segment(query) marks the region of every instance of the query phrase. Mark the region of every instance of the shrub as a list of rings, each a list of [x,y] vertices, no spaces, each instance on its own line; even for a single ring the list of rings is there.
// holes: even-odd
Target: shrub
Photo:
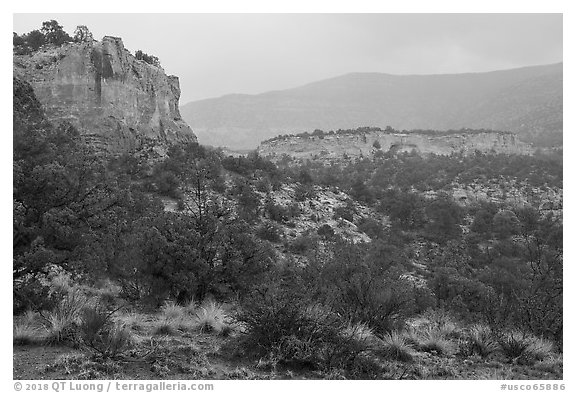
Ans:
[[[270,219],[278,222],[282,222],[288,219],[290,215],[287,208],[277,204],[271,199],[267,199],[264,206],[264,210],[267,215]]]
[[[271,351],[278,346],[281,339],[292,334],[293,329],[297,329],[297,323],[300,317],[298,307],[295,302],[289,301],[285,293],[277,289],[266,289],[261,293],[255,292],[249,298],[245,300],[240,311],[233,317],[237,322],[245,327],[247,335],[245,345],[248,350],[258,355],[266,355]]]
[[[281,239],[279,226],[270,222],[266,223],[266,222],[260,225],[256,232],[258,237],[265,240],[276,243],[280,242]]]
[[[372,218],[362,218],[357,225],[358,229],[363,232],[367,235],[372,239],[382,238],[384,232],[384,228],[380,222]]]
[[[348,321],[365,323],[378,335],[382,335],[394,330],[402,328],[406,318],[412,314],[414,309],[414,285],[401,278],[401,267],[396,266],[398,260],[402,256],[390,250],[378,249],[369,249],[365,246],[340,239],[335,239],[329,252],[321,249],[309,256],[310,261],[305,270],[305,278],[308,287],[313,288],[316,294],[316,299],[325,304],[330,304],[332,309]]]
[[[306,184],[298,184],[295,189],[294,197],[296,201],[301,202],[305,201],[309,199],[314,198],[316,194],[314,189],[312,185]]]
[[[266,177],[261,177],[263,178],[258,179],[255,186],[257,191],[265,193],[269,193],[271,191],[272,187],[270,180]]]
[[[300,206],[297,202],[294,202],[287,206],[287,208],[288,216],[291,218],[296,218],[300,216],[302,212]]]
[[[303,235],[296,238],[290,245],[290,249],[293,253],[297,254],[302,255],[306,254],[306,252],[313,248],[315,243],[313,238],[307,235]]]
[[[334,215],[333,215],[335,219],[343,219],[347,221],[352,222],[354,221],[354,215],[353,217],[354,211],[348,206],[342,206],[344,207],[339,207],[335,209],[334,210]]]
[[[358,335],[346,333],[345,327],[340,318],[329,309],[316,304],[308,304],[303,298],[292,290],[267,287],[266,291],[257,292],[249,299],[245,301],[235,319],[246,327],[246,336],[242,343],[247,352],[258,357],[266,356],[290,367],[317,369],[325,371],[336,369],[350,369],[358,355],[366,350],[365,343],[358,341]],[[364,335],[369,331],[364,330]]]
[[[59,299],[54,296],[51,296],[51,287],[43,280],[39,280],[37,276],[29,276],[25,277],[20,281],[14,281],[13,302],[13,311],[15,315],[19,314],[30,308],[41,309],[49,309],[54,308],[57,304]]]
[[[335,233],[333,228],[329,225],[327,224],[323,224],[317,231],[318,235],[324,238],[328,238],[328,239],[333,237]]]
[[[180,182],[178,178],[173,172],[167,171],[163,171],[160,169],[155,169],[153,176],[153,183],[156,188],[156,190],[159,194],[167,196],[178,199],[182,197],[179,190]]]

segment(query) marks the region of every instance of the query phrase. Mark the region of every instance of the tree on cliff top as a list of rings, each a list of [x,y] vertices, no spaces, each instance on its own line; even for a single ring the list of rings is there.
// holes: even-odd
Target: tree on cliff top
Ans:
[[[74,33],[74,41],[79,42],[88,42],[93,41],[93,36],[87,26],[83,25],[78,25],[75,30]]]
[[[66,33],[61,25],[55,20],[52,20],[43,22],[41,30],[45,37],[46,42],[52,44],[60,46],[66,42],[71,42],[72,38]]]
[[[56,20],[44,21],[40,30],[33,30],[26,34],[19,35],[13,32],[13,46],[16,51],[15,54],[28,54],[31,52],[39,50],[44,44],[51,44],[60,46],[67,42],[71,42],[72,38],[64,31],[62,26]]]

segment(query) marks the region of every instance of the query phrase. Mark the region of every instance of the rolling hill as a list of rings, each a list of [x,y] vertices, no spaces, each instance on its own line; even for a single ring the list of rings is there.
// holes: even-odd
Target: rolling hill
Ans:
[[[182,116],[195,132],[200,143],[237,149],[255,148],[262,140],[281,134],[306,131],[354,128],[361,126],[393,127],[397,129],[435,129],[484,128],[511,131],[520,135],[522,139],[540,146],[562,146],[562,97],[563,63],[555,64],[481,73],[434,75],[412,75],[402,76],[379,73],[353,73],[312,83],[296,88],[253,95],[237,94],[187,103],[181,107]]]

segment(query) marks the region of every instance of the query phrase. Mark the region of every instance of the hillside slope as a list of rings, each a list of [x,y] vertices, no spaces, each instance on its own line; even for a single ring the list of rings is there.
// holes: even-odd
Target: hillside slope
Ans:
[[[562,144],[562,95],[563,63],[484,73],[398,76],[378,73],[354,73],[305,85],[297,88],[254,95],[231,95],[188,103],[181,107],[182,116],[196,132],[201,143],[238,148],[254,148],[262,140],[281,134],[313,130],[317,128],[325,130],[366,126],[384,127],[389,125],[397,129],[432,129],[487,128],[510,131],[520,134],[524,139],[542,146],[558,146]]]

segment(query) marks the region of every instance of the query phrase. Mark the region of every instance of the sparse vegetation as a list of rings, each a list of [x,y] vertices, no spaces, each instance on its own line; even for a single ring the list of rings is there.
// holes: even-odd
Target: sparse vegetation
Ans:
[[[16,358],[42,349],[50,355],[38,378],[117,378],[133,376],[159,378],[324,378],[329,379],[562,378],[563,307],[562,159],[556,155],[523,157],[484,154],[420,157],[416,153],[380,154],[369,159],[351,159],[326,165],[316,162],[301,163],[286,157],[274,163],[254,153],[239,157],[224,157],[222,151],[190,143],[172,144],[161,158],[144,149],[110,159],[86,145],[75,126],[48,122],[29,84],[14,78],[13,308],[14,312],[13,340]],[[55,22],[25,36],[14,35],[14,52],[38,50],[42,45],[61,45],[68,41]],[[310,141],[355,132],[377,150],[382,150],[370,132],[395,133],[399,130],[364,127],[357,130],[315,131],[300,136]],[[80,25],[74,37],[79,43],[92,40],[89,31]],[[159,65],[156,58],[138,51],[139,60]]]

